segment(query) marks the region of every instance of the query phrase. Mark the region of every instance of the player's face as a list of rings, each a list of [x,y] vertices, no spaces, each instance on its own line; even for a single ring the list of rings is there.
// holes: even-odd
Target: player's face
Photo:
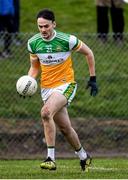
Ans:
[[[37,21],[38,28],[40,32],[41,33],[43,38],[48,40],[49,39],[53,36],[54,29],[56,25],[56,23],[51,21],[52,20],[48,20],[43,18],[38,18]]]

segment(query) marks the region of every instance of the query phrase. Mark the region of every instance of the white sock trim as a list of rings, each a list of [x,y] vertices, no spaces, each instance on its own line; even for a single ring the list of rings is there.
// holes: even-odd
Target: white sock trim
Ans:
[[[85,150],[84,151],[83,146],[79,151],[75,151],[75,155],[76,153],[80,159],[81,160],[85,160],[87,158],[87,154]]]
[[[55,148],[54,147],[50,148],[52,147],[49,148],[48,146],[47,151],[47,157],[50,157],[54,162],[55,160]]]

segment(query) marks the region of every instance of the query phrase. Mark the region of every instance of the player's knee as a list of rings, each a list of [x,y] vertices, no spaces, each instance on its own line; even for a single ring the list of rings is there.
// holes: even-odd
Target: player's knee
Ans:
[[[41,116],[43,120],[49,120],[50,118],[50,112],[48,107],[46,106],[42,108],[41,111]]]

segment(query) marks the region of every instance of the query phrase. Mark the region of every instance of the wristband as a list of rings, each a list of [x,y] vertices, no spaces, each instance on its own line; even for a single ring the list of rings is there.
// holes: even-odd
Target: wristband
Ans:
[[[90,81],[96,82],[96,76],[90,76]]]

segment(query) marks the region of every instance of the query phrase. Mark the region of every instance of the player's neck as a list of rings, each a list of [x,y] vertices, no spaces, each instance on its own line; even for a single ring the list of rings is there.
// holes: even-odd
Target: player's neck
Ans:
[[[48,41],[50,41],[54,39],[56,35],[56,31],[54,29],[53,31],[49,37],[47,38],[43,38],[43,40]]]

